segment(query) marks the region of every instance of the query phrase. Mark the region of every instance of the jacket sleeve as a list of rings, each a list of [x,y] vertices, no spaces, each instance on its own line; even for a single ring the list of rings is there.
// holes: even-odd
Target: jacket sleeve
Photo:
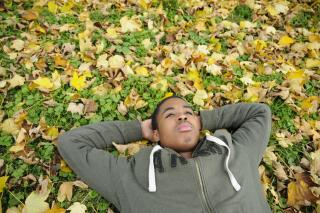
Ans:
[[[269,140],[271,129],[271,111],[268,105],[256,103],[253,104],[243,103],[228,105],[212,110],[200,111],[200,113],[202,124],[202,129],[206,129],[212,131],[219,129],[226,129],[232,133],[232,137],[233,141],[244,144],[253,155],[257,163],[261,161],[264,151],[265,150]]]
[[[109,122],[102,122],[88,125],[73,129],[61,135],[58,139],[58,149],[61,155],[74,172],[92,188],[98,192],[109,201],[110,201],[119,208],[119,202],[116,191],[121,175],[121,171],[125,171],[125,168],[128,167],[126,158],[120,157],[116,157],[110,153],[105,151],[107,147],[111,146],[113,142],[124,144],[142,139],[141,127],[139,121],[111,121]]]

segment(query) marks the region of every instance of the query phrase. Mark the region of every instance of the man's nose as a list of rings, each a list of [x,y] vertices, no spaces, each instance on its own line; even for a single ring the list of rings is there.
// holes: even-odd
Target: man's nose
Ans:
[[[187,120],[187,116],[184,114],[180,114],[178,118],[179,121],[186,120]]]

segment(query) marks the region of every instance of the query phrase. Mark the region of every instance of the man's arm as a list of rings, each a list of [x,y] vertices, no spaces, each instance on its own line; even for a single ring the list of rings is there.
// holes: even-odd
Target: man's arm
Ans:
[[[241,103],[237,104],[228,105],[212,110],[200,111],[200,113],[202,124],[202,128],[207,130],[214,131],[218,129],[227,129],[232,132],[232,137],[233,141],[241,143],[245,145],[251,151],[258,163],[261,161],[264,151],[268,143],[271,130],[271,110],[267,105],[263,104],[256,104]]]
[[[115,204],[118,208],[119,206],[116,193],[122,170],[127,166],[127,162],[125,158],[115,157],[110,153],[106,152],[104,148],[111,146],[113,142],[124,144],[142,139],[142,131],[139,121],[113,121],[111,122],[104,122],[83,126],[69,131],[61,135],[58,139],[58,149],[61,155],[74,172],[92,188],[104,196],[108,200]]]

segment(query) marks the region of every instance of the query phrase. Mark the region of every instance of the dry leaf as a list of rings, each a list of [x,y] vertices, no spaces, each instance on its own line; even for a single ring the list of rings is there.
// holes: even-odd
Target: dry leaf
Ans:
[[[296,181],[288,183],[288,201],[287,201],[289,206],[291,206],[310,205],[310,202],[315,202],[317,199],[312,193],[309,187],[310,187],[309,181],[308,179],[309,177],[305,174],[300,173],[296,174],[295,175]]]
[[[72,197],[73,189],[73,183],[71,182],[65,182],[61,184],[59,188],[57,199],[60,202],[62,202],[67,198],[68,201],[71,201]]]
[[[130,19],[126,16],[125,16],[121,18],[120,21],[121,28],[121,32],[125,33],[127,32],[131,32],[140,31],[141,29],[140,23],[136,20],[132,19]]]
[[[78,114],[82,115],[84,110],[84,105],[81,103],[75,104],[77,103],[72,102],[70,103],[69,104],[67,110],[69,112],[74,113],[78,113]]]
[[[115,55],[111,57],[108,60],[108,61],[110,68],[116,69],[120,69],[120,68],[124,67],[125,62],[123,57],[119,55]]]
[[[45,201],[47,197],[44,197],[38,194],[37,192],[33,191],[26,199],[25,204],[23,208],[22,213],[43,213],[49,210],[49,204],[45,202]]]
[[[22,86],[24,84],[25,80],[25,78],[17,74],[14,74],[14,77],[11,79],[6,81],[11,85],[8,88],[8,90],[12,89],[18,86]]]
[[[87,207],[85,205],[78,202],[76,202],[72,204],[67,210],[70,210],[70,213],[85,213],[87,209]]]

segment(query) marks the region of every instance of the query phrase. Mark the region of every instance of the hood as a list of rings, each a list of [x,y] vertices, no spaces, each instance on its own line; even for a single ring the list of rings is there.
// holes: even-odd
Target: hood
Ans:
[[[188,161],[179,154],[173,150],[168,148],[163,148],[158,145],[153,146],[145,148],[136,154],[133,159],[131,165],[138,183],[145,189],[150,192],[156,192],[157,187],[156,182],[155,170],[158,170],[158,172],[165,172],[165,167],[170,166],[171,168],[176,167],[177,161],[180,161],[181,164],[186,164]],[[207,135],[200,140],[192,156],[195,157],[204,156],[217,153],[222,155],[222,148],[227,150],[224,162],[225,172],[229,175],[230,182],[235,190],[238,191],[242,188],[229,168],[229,163],[231,152],[227,141],[231,141],[231,134],[225,134],[226,130],[217,130],[214,135]]]

